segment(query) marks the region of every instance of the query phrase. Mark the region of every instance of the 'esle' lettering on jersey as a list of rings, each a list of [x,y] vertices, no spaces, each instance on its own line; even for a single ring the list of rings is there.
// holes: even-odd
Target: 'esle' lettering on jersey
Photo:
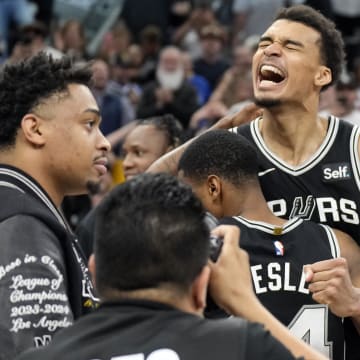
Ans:
[[[261,264],[251,266],[251,272],[254,286],[256,294],[260,294],[265,293],[269,291],[284,291],[299,292],[305,294],[309,294],[309,290],[305,286],[305,275],[302,271],[300,278],[291,278],[291,265],[288,261],[283,264],[276,262],[272,262],[265,266]]]
[[[331,182],[350,179],[351,177],[351,173],[350,164],[346,163],[337,163],[333,164],[326,164],[322,166],[323,177],[323,181],[326,182]]]
[[[352,200],[341,198],[338,200],[331,197],[322,197],[314,198],[310,195],[305,200],[301,197],[295,197],[292,207],[289,218],[300,217],[306,219],[310,219],[315,207],[317,208],[320,222],[324,223],[333,222],[343,222],[356,225],[360,224],[356,203]],[[276,200],[268,201],[268,206],[275,215],[280,216],[286,216],[287,212],[287,202],[283,199]],[[306,206],[303,206],[304,202]]]

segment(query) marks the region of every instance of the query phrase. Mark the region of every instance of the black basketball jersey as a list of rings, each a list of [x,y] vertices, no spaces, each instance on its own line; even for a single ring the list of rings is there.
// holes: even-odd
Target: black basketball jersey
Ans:
[[[240,217],[229,217],[221,220],[221,224],[229,224],[238,226],[241,231],[240,246],[249,253],[250,263],[254,289],[260,301],[271,313],[290,329],[293,334],[307,342],[330,359],[344,359],[344,336],[342,319],[332,314],[326,305],[316,303],[309,292],[303,272],[304,265],[339,256],[339,249],[336,237],[330,228],[297,218],[290,220],[282,227],[277,227],[261,222],[250,221]]]
[[[330,116],[327,134],[322,144],[313,156],[304,164],[294,167],[287,164],[271,152],[264,142],[259,129],[259,118],[248,124],[231,130],[234,132],[243,135],[255,145],[258,151],[259,167],[259,179],[265,197],[271,210],[278,216],[286,218],[301,217],[319,223],[324,223],[341,230],[352,236],[360,246],[359,212],[360,208],[360,161],[357,148],[360,132],[358,127],[337,118]]]

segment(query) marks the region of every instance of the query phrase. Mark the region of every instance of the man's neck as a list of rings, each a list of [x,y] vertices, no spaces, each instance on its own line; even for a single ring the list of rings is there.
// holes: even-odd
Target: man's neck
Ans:
[[[0,163],[5,164],[16,167],[24,172],[30,176],[38,182],[56,206],[59,208],[64,197],[64,193],[57,188],[49,175],[49,171],[47,167],[41,163],[43,162],[36,159],[30,155],[30,151],[25,151],[19,150],[13,149],[15,150],[4,151],[0,152]]]
[[[123,300],[127,299],[129,300],[134,299],[138,300],[151,301],[165,304],[185,312],[196,314],[198,315],[198,313],[192,304],[191,297],[186,295],[180,291],[180,292],[172,287],[170,288],[157,288],[141,289],[129,291],[121,291],[114,289],[108,289],[103,295],[102,300],[103,302],[110,301]]]
[[[263,118],[260,122],[260,131],[264,141],[271,152],[287,163],[292,166],[297,166],[307,161],[318,149],[326,136],[328,124],[328,120],[319,117],[316,111],[308,111],[304,108],[299,110],[285,109],[280,106],[278,108],[270,109],[264,109]]]
[[[224,212],[224,216],[240,216],[252,221],[259,221],[274,225],[280,226],[284,224],[286,221],[274,215],[270,210],[265,199],[260,187],[260,185],[257,181],[253,183],[244,184],[240,189],[236,187],[235,192],[228,192],[227,197],[224,193],[224,203],[227,204]]]

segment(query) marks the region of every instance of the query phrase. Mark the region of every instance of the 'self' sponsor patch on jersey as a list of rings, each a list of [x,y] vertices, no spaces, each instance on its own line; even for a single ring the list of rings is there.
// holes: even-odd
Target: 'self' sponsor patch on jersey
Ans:
[[[349,163],[333,163],[329,164],[326,164],[322,166],[322,180],[325,182],[332,182],[336,181],[347,180],[352,178],[351,169],[351,167]]]

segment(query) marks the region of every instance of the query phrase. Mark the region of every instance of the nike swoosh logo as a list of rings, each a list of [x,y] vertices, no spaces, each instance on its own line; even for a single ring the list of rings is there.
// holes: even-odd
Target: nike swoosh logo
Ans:
[[[275,168],[271,168],[269,169],[268,169],[264,171],[258,173],[259,178],[260,177],[263,176],[268,173],[273,171],[277,169]]]

